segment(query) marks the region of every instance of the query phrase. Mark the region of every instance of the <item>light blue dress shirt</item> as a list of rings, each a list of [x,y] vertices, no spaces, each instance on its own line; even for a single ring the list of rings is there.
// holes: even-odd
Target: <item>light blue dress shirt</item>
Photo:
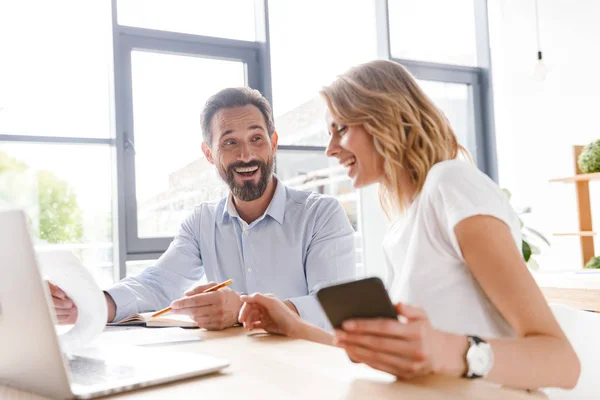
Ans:
[[[314,193],[295,190],[287,187],[278,181],[272,201],[264,215],[248,225],[238,215],[230,196],[218,202],[200,204],[183,222],[176,237],[154,266],[148,268],[137,276],[124,279],[107,291],[117,304],[116,321],[134,313],[153,311],[166,307],[174,300],[183,297],[184,291],[198,283],[205,276],[210,281],[221,282],[232,278],[232,289],[239,292],[250,293],[256,292],[271,293],[281,299],[293,302],[302,318],[327,330],[330,326],[314,294],[320,287],[356,278],[354,232],[342,207],[334,198]]]

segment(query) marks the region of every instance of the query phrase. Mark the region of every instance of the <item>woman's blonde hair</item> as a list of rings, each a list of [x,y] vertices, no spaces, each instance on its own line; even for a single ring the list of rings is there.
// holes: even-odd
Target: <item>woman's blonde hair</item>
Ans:
[[[376,149],[384,160],[384,178],[380,190],[380,200],[388,218],[394,209],[403,214],[409,204],[403,195],[399,177],[403,171],[409,171],[409,175],[416,187],[416,194],[420,193],[429,170],[438,162],[457,158],[458,154],[462,153],[470,160],[468,153],[459,143],[446,117],[433,103],[418,85],[409,72],[401,65],[392,61],[376,60],[354,67],[339,77],[330,85],[324,88],[320,92],[333,116],[341,125],[361,125],[373,138]]]

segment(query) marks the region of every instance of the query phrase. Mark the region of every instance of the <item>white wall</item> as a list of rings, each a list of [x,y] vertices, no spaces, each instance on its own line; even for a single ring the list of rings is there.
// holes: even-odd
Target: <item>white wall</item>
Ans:
[[[550,178],[573,175],[572,144],[585,144],[600,137],[600,129],[597,116],[600,112],[600,0],[539,0],[541,43],[546,65],[549,70],[546,80],[539,83],[532,77],[537,53],[534,12],[534,0],[490,0],[489,4],[496,127],[500,185],[513,191],[515,204],[533,207],[533,213],[525,220],[532,226],[549,235],[553,232],[578,230],[574,186],[547,182]],[[577,238],[551,238],[552,246],[544,252],[539,260],[543,270],[580,268],[581,262]],[[600,181],[591,185],[595,229],[600,231]],[[596,241],[596,253],[600,255],[600,242]]]

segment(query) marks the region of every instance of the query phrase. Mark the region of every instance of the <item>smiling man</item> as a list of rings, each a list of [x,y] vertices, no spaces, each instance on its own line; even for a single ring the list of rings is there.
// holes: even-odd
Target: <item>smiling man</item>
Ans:
[[[321,286],[355,278],[355,255],[353,230],[343,209],[335,199],[314,193],[295,190],[287,187],[274,174],[274,160],[278,140],[269,103],[258,91],[247,88],[229,88],[218,92],[207,101],[201,117],[203,140],[202,150],[208,161],[214,165],[230,189],[230,195],[218,202],[200,204],[182,224],[177,235],[168,249],[155,264],[137,276],[124,279],[105,293],[110,321],[117,321],[133,313],[157,310],[170,305],[176,313],[187,314],[201,327],[209,329],[223,329],[236,324],[241,305],[240,294],[257,292],[271,293],[281,299],[305,320],[322,327],[327,327],[326,318],[313,294]],[[59,288],[50,284],[51,291],[60,323],[72,323],[77,317],[77,309]],[[194,286],[203,276],[213,283],[233,279],[231,286],[212,293],[201,293],[210,285]]]

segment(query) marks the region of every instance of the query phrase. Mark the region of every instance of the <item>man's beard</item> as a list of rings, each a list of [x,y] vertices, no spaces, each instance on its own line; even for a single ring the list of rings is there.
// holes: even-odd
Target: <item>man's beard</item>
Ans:
[[[258,160],[254,160],[248,163],[240,162],[235,162],[229,165],[226,171],[223,167],[218,170],[221,177],[227,184],[234,197],[242,201],[253,201],[259,198],[263,195],[272,176],[274,164],[273,158],[271,158],[268,163]],[[260,177],[257,183],[251,180],[247,180],[240,184],[236,181],[235,176],[237,173],[233,170],[236,168],[242,168],[253,167],[258,166],[260,173]]]

